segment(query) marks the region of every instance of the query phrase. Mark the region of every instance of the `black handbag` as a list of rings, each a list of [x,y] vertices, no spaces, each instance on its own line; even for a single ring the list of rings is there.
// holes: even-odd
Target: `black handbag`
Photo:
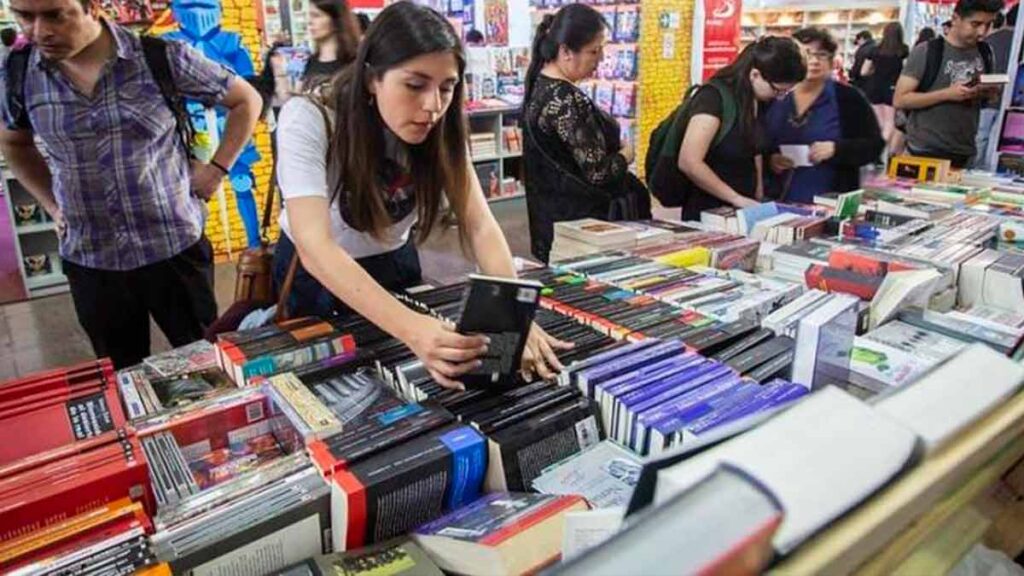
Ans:
[[[528,119],[523,118],[523,128],[530,142],[553,173],[559,175],[556,187],[563,196],[590,200],[597,198],[607,201],[609,206],[605,220],[611,221],[634,220],[645,220],[651,218],[651,206],[649,194],[646,187],[632,172],[627,172],[620,186],[616,187],[602,187],[587,182],[562,166],[546,152],[536,139]]]

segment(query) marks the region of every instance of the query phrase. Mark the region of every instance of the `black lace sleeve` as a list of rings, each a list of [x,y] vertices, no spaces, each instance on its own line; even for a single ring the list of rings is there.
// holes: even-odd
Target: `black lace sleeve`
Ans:
[[[585,95],[577,89],[567,84],[562,84],[550,92],[550,98],[541,108],[538,119],[538,125],[542,131],[556,138],[561,145],[569,152],[579,168],[582,175],[589,183],[599,186],[607,185],[623,178],[628,168],[625,158],[618,152],[609,153],[598,115]]]

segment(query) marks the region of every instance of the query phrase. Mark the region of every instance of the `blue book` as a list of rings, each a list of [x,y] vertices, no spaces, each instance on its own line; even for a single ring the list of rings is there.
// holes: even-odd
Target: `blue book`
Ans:
[[[604,408],[609,418],[610,425],[607,429],[617,431],[622,429],[621,422],[621,404],[620,399],[626,396],[640,394],[645,394],[647,390],[661,386],[664,382],[684,382],[694,378],[710,369],[706,360],[700,358],[695,362],[687,363],[670,372],[651,377],[647,377],[633,382],[626,386],[617,387],[616,391],[607,395]]]
[[[571,366],[559,376],[559,384],[578,386],[578,377],[585,370],[612,360],[626,356],[650,347],[658,343],[658,340],[646,340],[638,342],[632,343],[625,346],[613,349],[587,358]],[[584,389],[579,390],[585,393]]]
[[[650,422],[649,426],[648,439],[645,454],[656,454],[660,453],[670,446],[675,437],[676,433],[684,428],[689,424],[719,409],[725,409],[737,403],[742,402],[753,396],[760,390],[760,386],[744,381],[727,379],[732,385],[708,394],[703,398],[664,417]]]
[[[627,443],[631,440],[634,419],[637,412],[636,407],[652,405],[656,402],[664,402],[683,394],[709,381],[729,373],[728,369],[722,371],[723,366],[715,362],[705,361],[681,373],[676,374],[641,389],[632,391],[614,400],[613,415],[613,428],[618,432],[617,436],[622,443]]]
[[[681,355],[684,349],[683,343],[677,341],[663,342],[634,354],[584,370],[578,375],[578,385],[588,398],[594,398],[595,387],[599,384],[635,369],[663,360],[672,356]]]
[[[701,435],[715,428],[729,423],[744,417],[776,407],[793,401],[804,396],[809,393],[806,387],[790,383],[783,383],[772,386],[762,386],[760,391],[752,397],[727,409],[720,410],[685,427],[677,436],[677,441],[685,445],[694,441]]]
[[[639,423],[640,416],[676,400],[681,397],[691,393],[709,383],[717,381],[728,376],[736,376],[735,372],[726,366],[710,362],[708,366],[703,366],[700,370],[681,378],[674,379],[663,385],[659,385],[651,394],[632,398],[629,403],[625,403],[621,412],[622,416],[620,425],[625,436],[622,442],[631,445],[639,445],[640,428]]]
[[[780,213],[777,205],[773,201],[742,209],[736,211],[736,215],[739,231],[745,236],[749,236],[757,222],[776,216]]]
[[[603,383],[595,388],[595,399],[602,409],[602,417],[607,429],[610,428],[612,413],[612,400],[624,391],[644,386],[648,383],[670,376],[703,361],[701,357],[691,353],[685,353],[681,355],[672,357],[628,373]]]
[[[659,405],[645,412],[639,413],[636,418],[636,429],[634,450],[645,455],[650,452],[652,426],[656,423],[664,420],[682,412],[699,403],[724,392],[742,383],[738,375],[732,374],[704,384],[682,395],[667,403]]]

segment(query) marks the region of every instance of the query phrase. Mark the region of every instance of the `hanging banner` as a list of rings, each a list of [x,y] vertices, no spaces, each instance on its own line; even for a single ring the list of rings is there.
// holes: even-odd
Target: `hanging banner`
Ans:
[[[704,18],[702,52],[702,66],[701,75],[702,81],[708,80],[713,74],[733,61],[737,55],[741,31],[741,18],[742,0],[703,0]]]

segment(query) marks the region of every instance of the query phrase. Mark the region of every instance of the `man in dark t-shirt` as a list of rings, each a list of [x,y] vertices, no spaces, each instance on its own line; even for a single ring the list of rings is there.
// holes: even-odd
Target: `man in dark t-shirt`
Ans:
[[[852,66],[849,71],[849,78],[851,84],[863,90],[864,78],[861,73],[866,56],[876,45],[873,39],[871,32],[867,30],[863,30],[856,35],[856,49]]]
[[[977,45],[987,34],[996,16],[1002,8],[1003,0],[959,0],[956,5],[949,33],[945,36],[941,63],[935,81],[923,91],[918,91],[925,76],[929,44],[925,43],[916,46],[909,56],[895,90],[894,106],[910,112],[907,127],[907,148],[914,155],[950,160],[955,168],[965,168],[976,153],[976,139],[981,103],[999,94],[997,89],[976,86],[977,80],[984,71],[984,61]]]

